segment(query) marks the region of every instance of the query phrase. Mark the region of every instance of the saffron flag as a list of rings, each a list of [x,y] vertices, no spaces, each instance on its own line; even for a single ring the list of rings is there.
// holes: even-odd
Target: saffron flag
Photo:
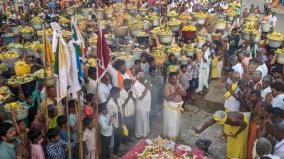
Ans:
[[[53,69],[54,59],[54,55],[53,51],[52,46],[45,33],[44,34],[43,41],[44,45],[45,61],[44,59],[45,63],[45,66],[50,67],[53,75]]]
[[[100,29],[98,33],[97,46],[97,74],[98,74],[97,78],[99,78],[104,72],[107,68],[109,63],[110,63],[110,53],[106,43],[106,40],[103,32],[100,26]]]

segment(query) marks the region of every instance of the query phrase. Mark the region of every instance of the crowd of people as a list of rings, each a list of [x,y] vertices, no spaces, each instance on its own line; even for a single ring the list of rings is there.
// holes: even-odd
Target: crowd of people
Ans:
[[[113,158],[119,158],[120,144],[126,144],[133,141],[133,137],[146,139],[150,133],[150,123],[156,118],[163,118],[163,137],[173,140],[177,140],[181,132],[181,114],[186,108],[186,104],[197,99],[201,99],[209,88],[209,83],[213,80],[224,80],[226,89],[224,106],[224,110],[217,111],[211,118],[195,130],[198,135],[210,126],[216,123],[224,126],[224,133],[227,143],[226,158],[250,159],[255,158],[284,158],[284,96],[283,65],[277,62],[277,55],[276,50],[268,45],[266,37],[267,33],[262,33],[262,43],[252,43],[242,37],[241,31],[243,27],[240,21],[250,16],[255,16],[271,25],[272,33],[277,25],[277,16],[271,11],[264,16],[260,16],[260,7],[252,5],[250,9],[244,8],[242,14],[240,7],[235,7],[237,14],[234,20],[230,23],[225,31],[214,33],[213,24],[207,24],[203,27],[196,24],[197,32],[202,31],[206,36],[206,42],[200,47],[197,40],[186,40],[177,35],[172,41],[172,45],[184,46],[190,44],[197,49],[194,55],[186,57],[186,62],[181,63],[179,58],[173,52],[167,55],[162,64],[158,63],[152,52],[161,45],[159,39],[153,40],[145,46],[140,44],[131,37],[124,37],[117,43],[130,43],[132,48],[137,47],[145,49],[140,58],[135,60],[131,67],[122,59],[113,57],[101,77],[98,77],[98,70],[90,65],[84,64],[83,68],[84,76],[81,92],[76,98],[73,93],[59,101],[56,82],[46,84],[41,80],[36,81],[35,84],[24,88],[20,85],[13,86],[13,97],[2,103],[2,107],[6,102],[19,101],[29,107],[27,119],[18,120],[16,112],[12,111],[9,117],[1,110],[0,115],[0,159],[43,159],[82,158],[100,158],[104,159]],[[10,23],[18,25],[26,25],[32,16],[41,16],[50,22],[58,22],[57,16],[69,6],[76,4],[83,8],[91,7],[95,8],[109,6],[120,2],[90,1],[63,1],[59,3],[53,0],[48,2],[42,1],[34,1],[27,5],[25,1],[18,0],[16,4],[2,2],[1,7],[0,20],[2,33],[8,32]],[[212,2],[195,0],[183,1],[152,1],[142,1],[124,2],[149,9],[163,16],[169,11],[174,10],[180,13],[190,14],[199,11],[225,17],[231,1],[220,1]],[[14,70],[1,71],[1,86],[5,86],[7,79],[14,75]],[[39,59],[26,59],[26,63],[33,63],[33,70],[43,68],[44,62]],[[91,45],[85,48],[86,58],[95,56]],[[94,12],[87,18],[93,22],[99,18]],[[109,48],[114,52],[121,48],[113,46]],[[119,16],[114,17],[119,21]],[[5,46],[2,40],[1,46]],[[83,128],[81,133],[81,123]]]

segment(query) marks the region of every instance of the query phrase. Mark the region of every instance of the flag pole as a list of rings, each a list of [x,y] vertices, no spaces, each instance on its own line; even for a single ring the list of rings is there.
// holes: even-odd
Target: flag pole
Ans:
[[[67,119],[67,129],[68,143],[69,147],[71,145],[70,136],[70,130],[69,115],[69,109],[68,100],[68,96],[66,96],[65,101],[66,101],[66,105]],[[71,159],[72,157],[72,148],[70,149],[68,149],[68,158]]]
[[[47,132],[48,128],[48,115],[47,100],[47,79],[46,81],[47,77],[46,64],[47,59],[46,52],[46,37],[45,26],[43,23],[43,39],[44,55],[44,80],[45,96],[44,100],[45,112],[45,120],[46,118],[45,125],[46,127],[45,132]]]
[[[80,91],[78,91],[77,93],[78,103],[77,101],[78,116],[78,122],[79,120],[78,125],[79,129],[78,133],[79,137],[79,158],[81,159],[85,158],[83,156],[83,150],[82,135],[82,121],[81,117],[82,119],[81,114],[81,105],[80,107],[81,102],[80,95]]]

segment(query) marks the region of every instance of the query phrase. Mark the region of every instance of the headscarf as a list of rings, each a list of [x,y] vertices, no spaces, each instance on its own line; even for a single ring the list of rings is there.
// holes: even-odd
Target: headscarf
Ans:
[[[227,113],[223,111],[216,111],[214,115],[213,113],[213,118],[216,123],[220,125],[224,125],[227,120]]]

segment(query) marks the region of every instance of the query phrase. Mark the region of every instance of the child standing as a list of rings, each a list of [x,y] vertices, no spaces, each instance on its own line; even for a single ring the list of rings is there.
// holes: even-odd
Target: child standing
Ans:
[[[100,127],[101,141],[102,145],[100,146],[102,146],[101,151],[102,149],[101,155],[101,159],[109,159],[110,157],[110,150],[109,150],[111,138],[113,131],[113,125],[112,127],[113,120],[113,116],[109,117],[107,115],[108,111],[106,105],[106,103],[101,103],[103,104],[100,104],[98,108],[99,108],[99,114],[100,112],[99,118],[99,122],[98,120]]]
[[[67,142],[65,142],[61,140],[60,139],[59,133],[59,129],[55,128],[52,128],[48,130],[47,134],[48,140],[49,138],[49,143],[48,143],[46,148],[47,156],[50,159],[66,159],[67,157],[67,150],[70,150],[69,146],[67,146]]]
[[[41,144],[42,144],[43,140],[43,138],[41,130],[36,128],[31,129],[28,133],[28,137],[30,141],[30,155],[31,159],[45,159],[45,155]]]
[[[190,83],[189,85],[190,78],[190,74],[188,70],[188,65],[181,65],[180,68],[179,76],[179,80],[184,89],[187,90],[187,96],[182,97],[184,102],[187,102],[188,98]]]
[[[85,117],[83,121],[85,128],[85,130],[83,134],[83,141],[87,151],[86,150],[85,157],[87,159],[95,159],[96,157],[96,129],[93,125],[92,120],[93,119],[89,117]]]
[[[199,82],[199,78],[200,62],[196,59],[191,63],[192,71],[192,78],[190,82],[190,86],[189,91],[191,95],[191,97],[194,101],[196,98],[195,91],[198,87]]]

